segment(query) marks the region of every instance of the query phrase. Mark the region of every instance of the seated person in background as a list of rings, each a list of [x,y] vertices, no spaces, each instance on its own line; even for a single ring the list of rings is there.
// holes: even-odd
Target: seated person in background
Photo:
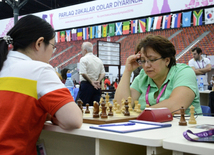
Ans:
[[[123,98],[126,99],[130,96],[132,97],[132,105],[135,100],[139,100],[139,104],[141,104],[141,109],[144,110],[147,104],[153,108],[157,108],[164,107],[168,108],[172,112],[180,109],[182,105],[186,110],[185,112],[189,114],[189,106],[192,105],[194,106],[197,113],[202,113],[199,100],[199,92],[197,87],[196,76],[192,68],[187,65],[183,64],[176,64],[175,54],[176,54],[175,48],[173,44],[167,39],[161,36],[149,35],[140,41],[138,45],[141,49],[140,54],[132,55],[127,58],[124,72],[115,94],[115,98],[119,104]],[[130,87],[130,79],[132,71],[136,69],[141,64],[143,68],[138,76],[134,80]]]
[[[75,102],[69,91],[60,80],[52,66],[48,64],[52,54],[55,49],[55,32],[51,25],[44,20],[36,16],[28,15],[21,18],[7,34],[6,36],[0,39],[0,115],[0,154],[11,154],[18,155],[22,154],[29,155],[37,155],[36,143],[42,130],[47,117],[51,115],[51,119],[54,124],[58,124],[61,128],[69,130],[73,129],[80,128],[82,124],[82,112]],[[13,44],[13,51],[8,51],[8,45]]]
[[[104,81],[105,87],[105,89],[109,89],[109,88],[111,84],[108,76],[104,78],[106,79]]]
[[[63,83],[65,84],[67,77],[67,73],[70,73],[70,70],[66,68],[65,68],[61,70],[62,82]]]

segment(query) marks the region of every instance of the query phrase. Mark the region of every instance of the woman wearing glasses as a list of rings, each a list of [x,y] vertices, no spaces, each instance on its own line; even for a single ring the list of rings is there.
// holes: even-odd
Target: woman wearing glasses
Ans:
[[[132,55],[127,58],[124,72],[115,94],[115,98],[119,103],[123,98],[126,99],[130,96],[132,97],[132,105],[135,100],[139,100],[139,104],[141,104],[141,110],[145,109],[146,105],[147,104],[153,108],[167,107],[171,112],[173,112],[179,109],[183,106],[187,110],[184,112],[189,113],[189,106],[192,105],[194,106],[197,113],[202,113],[199,100],[199,94],[197,86],[196,77],[193,70],[188,66],[184,64],[176,64],[175,54],[176,54],[175,48],[173,44],[168,40],[161,36],[150,35],[145,38],[141,40],[137,46],[136,51],[140,51],[137,55]],[[130,81],[130,77],[133,70],[134,70],[141,65],[143,68],[138,76],[134,80],[131,86],[129,85]]]
[[[82,112],[76,104],[68,89],[65,86],[59,79],[52,66],[48,64],[50,58],[55,48],[55,33],[51,25],[41,18],[31,15],[21,18],[11,30],[2,38],[0,38],[0,127],[0,154],[24,154],[35,155],[37,154],[36,147],[36,143],[47,117],[51,115],[53,123],[57,124],[64,129],[71,129],[80,128],[82,124]],[[8,51],[8,45],[13,44],[13,51]]]

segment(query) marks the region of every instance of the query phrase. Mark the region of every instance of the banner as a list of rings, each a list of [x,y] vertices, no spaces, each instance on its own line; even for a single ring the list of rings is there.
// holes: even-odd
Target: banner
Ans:
[[[88,28],[88,27],[84,28],[83,29],[83,40],[85,40],[89,39]]]
[[[61,31],[60,34],[61,38],[61,42],[65,42],[65,31]]]
[[[181,18],[181,13],[176,13],[178,14],[173,14],[172,19],[171,28],[180,28]]]
[[[162,18],[162,16],[158,16],[160,17],[155,17],[153,26],[153,30],[160,29]]]
[[[132,35],[133,33],[137,33],[137,30],[138,20],[132,20],[131,23],[131,31]]]
[[[70,30],[66,30],[66,39],[67,43],[69,41],[71,41],[71,31]]]
[[[124,23],[123,21],[123,34],[129,34],[130,22],[129,21],[125,21]]]
[[[82,28],[78,28],[77,31],[77,40],[82,40],[83,33],[83,29]]]
[[[94,26],[89,28],[90,32],[90,39],[93,39],[95,36],[95,27]]]
[[[122,35],[122,22],[118,22],[117,24],[116,22],[116,30],[115,35],[118,36],[118,35]]]
[[[193,11],[193,26],[197,26],[202,25],[203,9],[199,10]]]
[[[113,23],[109,24],[109,29],[108,34],[109,32],[108,36],[114,36],[115,34],[115,25],[116,24]]]
[[[182,11],[201,7],[205,7],[213,5],[213,1],[209,0],[167,0],[107,0],[96,0],[98,1],[93,1],[75,5],[70,6],[37,13],[33,14],[42,18],[52,25],[55,30],[57,31],[65,29],[71,29],[77,27],[82,27],[90,25],[96,25],[116,21],[120,21],[130,19],[142,18],[142,17],[166,13],[174,12],[182,10]],[[1,25],[0,30],[0,37],[5,36],[8,31],[13,25],[13,21],[10,19],[0,20]]]
[[[171,22],[171,15],[166,15],[163,17],[162,28],[163,29],[165,29],[170,28]]]
[[[182,27],[190,27],[191,25],[191,15],[192,11],[188,11],[190,12],[186,12],[182,13]]]
[[[205,24],[207,25],[208,24],[213,24],[214,22],[214,8],[207,8],[209,9],[205,9],[205,18],[204,16],[205,20]]]
[[[102,25],[102,37],[107,37],[107,30],[108,24],[104,24],[106,25]]]
[[[146,30],[148,33],[151,29],[153,23],[154,17],[148,17],[147,20],[147,25]]]
[[[77,31],[76,29],[72,29],[72,39],[73,41],[77,40],[77,33],[76,35]]]
[[[146,19],[140,19],[139,22],[139,31],[140,33],[145,32],[146,32]]]
[[[95,38],[101,38],[101,25],[97,26],[95,26],[96,31],[95,32]]]

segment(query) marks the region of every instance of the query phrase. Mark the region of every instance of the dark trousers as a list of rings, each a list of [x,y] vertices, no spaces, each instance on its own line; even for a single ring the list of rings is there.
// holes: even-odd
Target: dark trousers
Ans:
[[[90,83],[86,81],[82,81],[80,85],[79,93],[79,97],[83,102],[83,106],[85,106],[88,102],[89,106],[93,106],[93,102],[96,101],[99,103],[101,95],[101,89],[98,89],[98,90],[93,87]]]
[[[213,112],[214,114],[214,91],[212,91],[211,93],[210,91],[209,98],[209,106],[211,110],[212,116],[214,116]]]

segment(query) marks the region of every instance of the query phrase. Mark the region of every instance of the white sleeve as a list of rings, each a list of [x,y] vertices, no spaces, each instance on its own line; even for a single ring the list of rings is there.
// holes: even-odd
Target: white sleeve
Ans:
[[[44,95],[50,92],[58,89],[65,88],[65,86],[61,81],[55,71],[51,66],[48,66],[43,69],[38,77],[37,83],[37,87],[38,99],[42,97]]]
[[[206,65],[211,64],[210,59],[206,58],[205,61]]]
[[[194,62],[194,60],[192,58],[190,61],[189,59],[188,65],[191,67],[195,67]]]
[[[84,58],[81,58],[80,61],[80,67],[79,74],[87,74],[87,70],[86,72],[87,66],[87,61],[84,61]]]

